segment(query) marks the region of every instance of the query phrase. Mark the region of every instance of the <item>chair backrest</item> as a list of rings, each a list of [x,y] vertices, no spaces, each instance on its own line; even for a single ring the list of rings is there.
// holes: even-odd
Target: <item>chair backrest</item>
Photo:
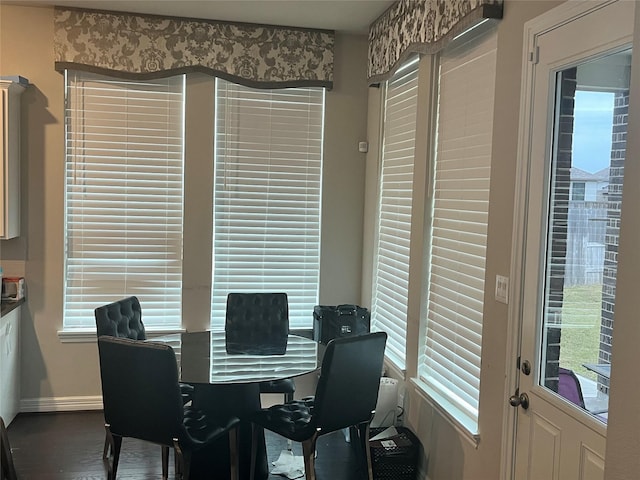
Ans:
[[[563,368],[559,366],[558,373],[559,378],[558,385],[558,394],[575,404],[585,409],[585,403],[580,383],[573,370]]]
[[[387,335],[384,331],[357,336],[338,338],[330,341],[327,346],[323,360],[321,372],[316,391],[313,416],[315,424],[323,433],[327,433],[371,420],[373,412],[376,406],[382,372]]]
[[[96,321],[97,333],[98,336],[104,335],[128,338],[136,340],[146,340],[146,334],[143,322],[140,303],[137,297],[131,296],[109,304],[96,308],[94,312]]]
[[[225,328],[225,340],[228,353],[265,355],[285,353],[289,331],[289,323],[288,300],[286,293],[229,293],[227,297]]]
[[[98,342],[105,422],[110,425],[111,433],[125,437],[131,437],[168,445],[172,445],[172,438],[182,438],[183,403],[178,380],[178,371],[175,354],[172,348],[168,345],[100,335]]]

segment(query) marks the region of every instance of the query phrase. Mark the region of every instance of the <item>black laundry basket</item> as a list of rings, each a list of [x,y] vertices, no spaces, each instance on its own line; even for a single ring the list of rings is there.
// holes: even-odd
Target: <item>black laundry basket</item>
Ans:
[[[416,480],[417,476],[417,470],[420,448],[420,443],[417,437],[406,427],[395,427],[399,435],[380,441],[371,441],[369,442],[374,480]],[[370,439],[385,429],[385,428],[370,428]]]

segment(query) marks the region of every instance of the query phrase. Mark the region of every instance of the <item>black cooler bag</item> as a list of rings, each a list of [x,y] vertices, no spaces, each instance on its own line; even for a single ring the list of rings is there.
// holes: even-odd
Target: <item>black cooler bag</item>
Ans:
[[[365,334],[370,332],[370,314],[369,309],[355,305],[340,305],[336,306],[316,305],[313,312],[314,320],[313,333],[314,331],[314,340],[326,345],[331,339],[345,337]]]

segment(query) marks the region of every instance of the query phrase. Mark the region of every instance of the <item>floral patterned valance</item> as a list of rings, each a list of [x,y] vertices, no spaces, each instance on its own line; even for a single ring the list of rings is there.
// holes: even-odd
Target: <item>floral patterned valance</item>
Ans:
[[[371,85],[388,79],[402,62],[412,53],[432,54],[438,51],[455,36],[484,19],[491,18],[502,18],[503,0],[399,0],[388,9],[369,29],[369,55],[368,78]]]
[[[150,78],[194,71],[206,72],[248,86],[266,88],[301,86],[322,86],[331,88],[333,81],[333,62],[334,32],[330,31],[188,19],[56,7],[54,17],[56,70],[79,69],[128,78]]]

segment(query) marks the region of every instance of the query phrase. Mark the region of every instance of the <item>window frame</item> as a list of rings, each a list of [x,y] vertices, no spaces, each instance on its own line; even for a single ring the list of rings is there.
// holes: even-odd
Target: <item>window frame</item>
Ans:
[[[65,178],[64,228],[65,232],[62,329],[57,333],[62,341],[81,342],[95,339],[95,321],[92,308],[136,294],[145,304],[145,326],[150,333],[168,333],[182,330],[182,236],[184,220],[185,75],[180,75],[156,80],[130,81],[79,71],[65,70]],[[69,271],[73,258],[89,258],[94,254],[96,268],[108,276],[116,276],[117,261],[123,266],[109,288],[101,282],[101,293],[89,290],[84,293],[84,268],[91,276],[91,267],[80,267],[74,288]],[[70,323],[73,302],[69,295],[83,295],[85,305],[75,326]],[[150,232],[146,226],[142,235],[135,234],[137,224],[159,226]],[[113,247],[114,242],[133,238],[121,252]],[[130,216],[119,216],[126,200],[131,206]],[[88,172],[91,167],[95,174],[88,182],[79,173]],[[148,280],[149,272],[159,272],[158,282]],[[101,216],[91,215],[88,223],[86,216],[94,212],[98,207]],[[143,273],[125,273],[130,266],[133,271],[142,268]],[[167,138],[166,146],[157,142],[158,138]],[[162,288],[162,295],[153,295],[154,289]],[[105,233],[111,232],[111,241],[105,242]],[[166,290],[175,292],[167,302]],[[82,227],[76,236],[73,224]],[[163,116],[174,121],[156,121]],[[167,317],[168,308],[175,313]],[[93,223],[93,230],[84,228]],[[104,159],[114,159],[108,164]]]
[[[447,389],[443,389],[430,375],[426,366],[427,354],[431,354],[429,348],[425,347],[430,328],[430,296],[434,291],[432,281],[434,275],[433,252],[434,246],[432,235],[434,217],[433,213],[436,206],[434,201],[437,163],[440,149],[443,141],[440,130],[441,113],[440,96],[442,92],[441,80],[443,59],[448,53],[457,50],[459,55],[465,55],[464,51],[460,52],[467,44],[476,45],[478,39],[483,40],[490,35],[495,53],[496,37],[495,28],[474,29],[472,34],[465,34],[459,38],[438,55],[438,71],[435,89],[438,98],[436,108],[438,112],[437,119],[434,123],[435,139],[433,153],[431,160],[431,178],[427,202],[429,211],[430,223],[425,226],[425,257],[429,259],[425,268],[423,296],[425,300],[422,306],[417,375],[411,381],[426,398],[444,417],[449,419],[456,429],[476,445],[479,441],[479,403],[475,413],[471,413],[464,408],[462,403],[458,403]],[[476,397],[479,402],[480,390],[479,384],[481,375],[480,365],[481,353],[477,354],[478,367]],[[495,54],[494,52],[493,79],[490,89],[493,93],[495,89]],[[483,285],[480,293],[481,303],[483,301],[486,285]],[[481,333],[476,347],[481,348],[482,340]],[[483,305],[479,310],[479,315],[483,316]],[[482,275],[482,283],[484,284],[485,271]],[[493,110],[493,99],[491,99],[491,113]],[[487,194],[487,212],[488,216],[488,192]],[[492,155],[488,152],[489,162]],[[486,241],[486,226],[485,222],[485,243]],[[490,180],[490,172],[486,176]],[[487,137],[491,140],[492,134]],[[487,123],[492,126],[492,121]]]
[[[384,85],[382,96],[381,132],[377,202],[375,225],[375,240],[373,256],[373,277],[371,299],[371,331],[386,331],[388,335],[385,356],[394,366],[402,371],[406,369],[407,336],[409,301],[409,290],[411,251],[414,170],[416,150],[416,133],[418,117],[418,93],[420,57],[416,55],[406,61]]]
[[[211,329],[224,329],[227,293],[233,292],[284,292],[288,295],[290,329],[311,330],[313,325],[312,309],[319,302],[320,251],[322,212],[322,175],[326,89],[322,87],[304,87],[273,89],[256,89],[217,78],[215,91],[216,119],[213,204],[213,246],[211,304]],[[264,245],[268,238],[275,239],[273,249],[265,250]],[[264,232],[264,222],[272,222],[272,232]],[[257,127],[264,134],[258,137],[250,135]],[[252,198],[262,198],[260,204],[248,201]],[[254,234],[260,222],[260,235]],[[270,128],[264,129],[263,122]]]

